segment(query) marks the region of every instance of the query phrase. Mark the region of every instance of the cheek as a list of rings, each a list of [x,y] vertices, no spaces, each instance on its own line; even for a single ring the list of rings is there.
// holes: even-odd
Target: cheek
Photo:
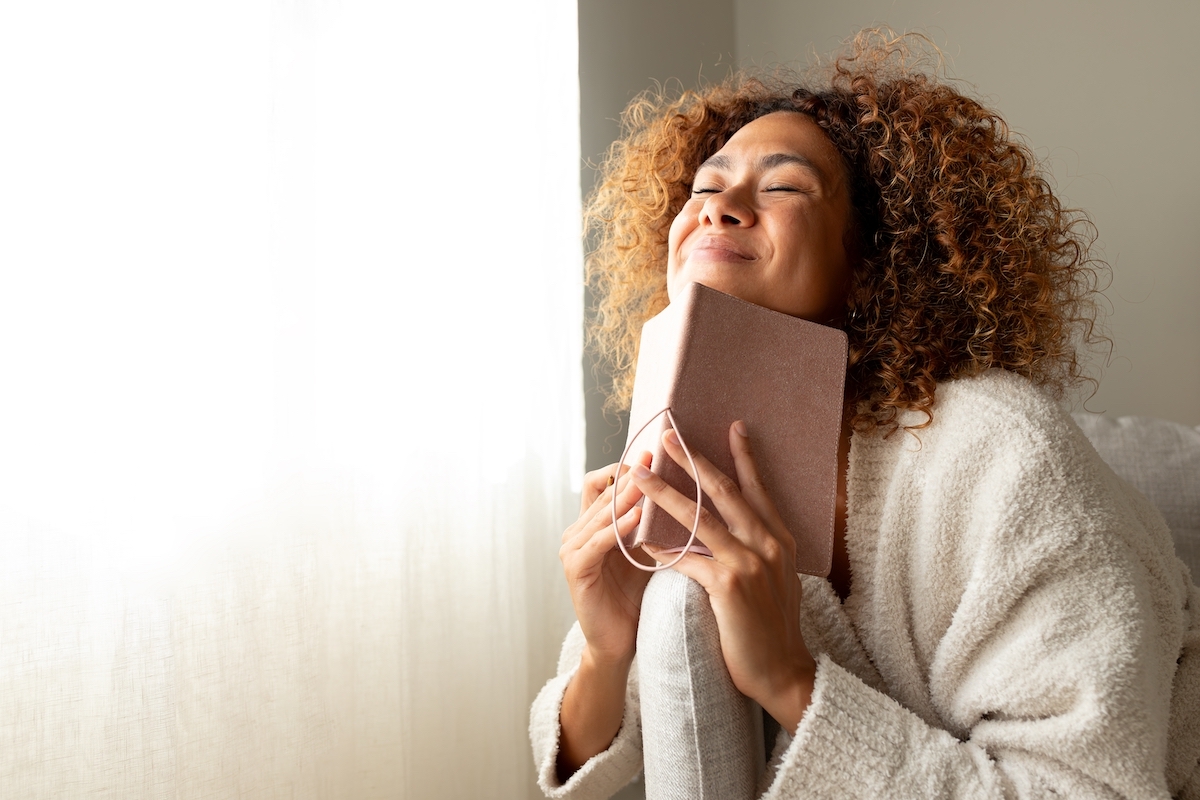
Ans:
[[[689,213],[689,209],[686,205],[674,219],[670,227],[668,240],[669,244],[670,254],[673,258],[676,254],[676,250],[694,226],[695,217],[695,213]]]
[[[798,248],[802,251],[808,251],[811,257],[815,257],[822,270],[832,273],[840,272],[847,260],[844,237],[844,231],[839,219],[834,215],[825,215],[816,219],[809,217],[797,220],[795,230],[802,231]]]
[[[689,210],[686,205],[673,221],[669,230],[668,243],[668,278],[679,269],[679,248],[695,226],[695,213],[689,214]]]

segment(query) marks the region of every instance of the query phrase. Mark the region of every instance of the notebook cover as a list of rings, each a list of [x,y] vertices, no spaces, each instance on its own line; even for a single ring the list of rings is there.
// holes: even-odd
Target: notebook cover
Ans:
[[[629,426],[631,438],[650,417],[669,405],[683,440],[732,479],[737,477],[728,443],[729,427],[736,419],[744,419],[762,479],[796,542],[796,572],[824,576],[831,568],[837,484],[837,451],[841,426],[848,347],[845,332],[767,309],[693,282],[667,308],[643,325]],[[668,424],[664,414],[637,437],[629,456],[647,449],[654,454],[653,470],[684,495],[695,498],[695,484],[665,452],[660,439]],[[691,532],[646,498],[640,526],[625,539],[630,547],[645,542],[681,549]],[[704,507],[721,518],[706,493]]]

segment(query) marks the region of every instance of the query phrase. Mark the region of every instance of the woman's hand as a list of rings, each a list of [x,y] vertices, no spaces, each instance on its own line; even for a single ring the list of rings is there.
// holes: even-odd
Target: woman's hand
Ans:
[[[575,611],[592,658],[602,664],[627,664],[633,659],[641,601],[650,573],[638,569],[629,563],[616,546],[611,507],[613,492],[617,493],[618,530],[622,536],[628,535],[640,521],[641,508],[635,505],[642,497],[641,491],[628,477],[629,467],[624,467],[620,479],[613,485],[608,485],[615,472],[615,464],[585,475],[580,516],[563,534],[560,555]],[[649,466],[652,455],[643,452],[637,462],[643,469]]]
[[[701,583],[708,593],[718,625],[723,656],[738,691],[755,700],[784,727],[793,733],[810,702],[816,666],[800,632],[801,583],[795,571],[795,544],[765,488],[752,455],[743,422],[732,424],[729,439],[738,479],[736,483],[701,456],[692,451],[702,488],[725,520],[725,524],[702,508],[698,537],[713,552],[713,559],[691,552],[673,568]],[[633,470],[633,480],[644,494],[688,529],[695,518],[695,500],[682,495],[642,465]],[[667,453],[696,479],[673,430],[663,435]],[[675,556],[663,554],[662,562]]]
[[[624,469],[616,485],[609,485],[616,465],[589,473],[585,478],[579,519],[564,532],[560,554],[576,614],[587,643],[574,679],[567,686],[560,712],[560,742],[557,767],[560,782],[565,782],[586,760],[608,748],[619,731],[623,719],[626,684],[634,653],[642,598],[650,574],[630,565],[616,545],[611,506],[614,492],[617,496],[617,531],[626,536],[640,520],[641,508],[634,505],[643,497]],[[652,463],[650,453],[643,453],[638,462],[643,468]]]

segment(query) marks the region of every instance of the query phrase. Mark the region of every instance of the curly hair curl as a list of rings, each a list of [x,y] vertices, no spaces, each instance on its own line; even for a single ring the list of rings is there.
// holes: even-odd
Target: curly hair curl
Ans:
[[[1098,344],[1096,289],[1106,265],[1089,255],[1096,236],[1086,213],[1062,207],[1034,157],[995,112],[959,92],[925,68],[927,46],[920,37],[870,29],[856,36],[844,52],[803,86],[782,77],[738,74],[717,85],[673,97],[651,90],[634,99],[622,116],[624,137],[612,145],[600,170],[600,180],[584,211],[586,228],[596,246],[587,258],[587,281],[598,302],[588,330],[588,346],[614,377],[606,411],[628,408],[641,324],[667,305],[666,270],[669,225],[690,197],[694,173],[743,126],[771,112],[790,110],[808,115],[822,128],[841,155],[849,178],[852,214],[847,243],[854,264],[844,329],[849,337],[848,403],[856,410],[851,421],[857,431],[896,430],[900,411],[920,410],[931,423],[936,383],[998,367],[1014,371],[1060,394],[1084,378],[1075,344]]]

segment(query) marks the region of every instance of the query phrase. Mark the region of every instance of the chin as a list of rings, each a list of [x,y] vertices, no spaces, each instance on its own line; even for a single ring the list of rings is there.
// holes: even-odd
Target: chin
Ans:
[[[730,280],[728,276],[698,271],[687,271],[672,280],[668,280],[668,295],[672,300],[690,283],[694,282],[715,290],[758,304],[762,302],[748,296],[745,287],[738,286],[738,282]]]

